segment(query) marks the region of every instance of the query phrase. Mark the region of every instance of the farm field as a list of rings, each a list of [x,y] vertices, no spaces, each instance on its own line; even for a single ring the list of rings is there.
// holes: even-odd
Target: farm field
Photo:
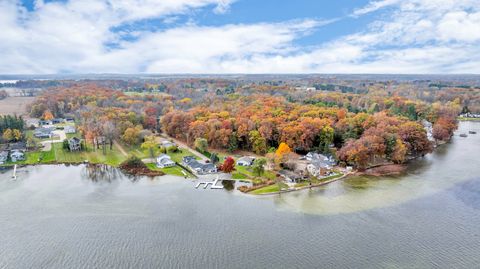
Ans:
[[[0,101],[0,115],[6,115],[8,114],[13,115],[15,114],[20,116],[20,115],[24,116],[27,115],[26,106],[31,103],[34,99],[34,97],[8,97]]]

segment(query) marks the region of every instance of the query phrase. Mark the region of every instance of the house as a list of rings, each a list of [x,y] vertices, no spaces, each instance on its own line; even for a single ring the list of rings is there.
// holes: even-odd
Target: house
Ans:
[[[51,121],[52,123],[53,124],[57,124],[64,123],[64,119],[60,118],[56,118]]]
[[[319,160],[315,160],[308,164],[307,166],[307,170],[312,176],[317,177],[323,176],[327,174],[332,168],[328,163],[323,162]]]
[[[65,134],[72,134],[76,133],[76,129],[75,126],[68,125],[64,127],[64,130]]]
[[[74,137],[68,140],[69,151],[77,151],[81,150],[81,140],[79,138],[75,137]]]
[[[193,172],[200,175],[204,174],[208,174],[217,173],[217,169],[215,165],[210,163],[203,163],[199,162],[192,156],[184,156],[182,160],[182,164],[188,167]]]
[[[56,129],[53,127],[39,127],[34,130],[34,136],[37,138],[43,138],[41,139],[47,138],[51,138],[53,135],[53,131]]]
[[[12,151],[11,150],[10,157],[12,162],[22,161],[25,160],[25,155],[22,151],[16,150]]]
[[[160,147],[163,147],[167,149],[173,146],[178,146],[175,143],[167,140],[162,141],[160,143]]]
[[[288,183],[298,183],[304,179],[302,176],[292,171],[286,170],[280,170],[279,173]]]
[[[26,151],[27,147],[26,148],[26,143],[24,142],[18,142],[14,143],[10,143],[8,147],[9,150],[12,151],[22,151],[22,152]]]
[[[165,154],[162,154],[158,156],[156,160],[156,166],[159,168],[172,167],[176,165],[176,163],[172,160],[171,160],[170,156],[169,156]]]
[[[1,151],[0,154],[0,164],[3,164],[7,162],[8,158],[8,151]]]
[[[251,166],[255,160],[255,158],[253,157],[246,156],[239,158],[236,163],[239,166]]]
[[[434,139],[433,134],[433,127],[432,123],[426,120],[422,120],[422,122],[421,122],[427,134],[427,136],[428,140],[432,142],[436,140]]]
[[[325,155],[313,152],[310,152],[305,155],[305,159],[311,162],[314,161],[321,161],[330,165],[331,166],[337,165],[335,164],[337,163],[336,160],[332,157],[334,156],[325,156]]]
[[[39,126],[41,126],[52,125],[52,121],[50,120],[39,120],[39,124],[38,122]]]

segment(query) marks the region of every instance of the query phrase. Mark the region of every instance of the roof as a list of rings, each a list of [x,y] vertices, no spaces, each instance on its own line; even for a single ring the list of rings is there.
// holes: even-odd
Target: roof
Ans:
[[[302,176],[297,174],[292,171],[286,170],[280,170],[279,173],[280,174],[285,177],[287,177],[291,179],[301,179],[302,177]]]
[[[70,142],[75,143],[79,143],[81,140],[80,139],[76,137],[73,137],[69,139],[69,144]]]
[[[212,170],[216,168],[216,166],[215,165],[211,163],[207,163],[205,164],[200,162],[196,160],[194,156],[185,156],[184,158],[183,156],[183,161],[190,167],[193,169],[200,169],[205,171],[206,170]]]
[[[315,166],[317,168],[331,168],[331,165],[327,162],[320,160],[312,160],[311,165]]]
[[[56,129],[54,128],[56,127],[39,127],[34,130],[35,133],[44,133],[49,134]]]
[[[24,153],[20,151],[16,150],[14,151],[9,155],[14,156],[24,156]]]
[[[171,157],[166,154],[161,154],[157,157],[157,161],[163,159],[167,159],[171,160]]]
[[[185,156],[181,159],[185,162],[188,163],[195,160],[195,157],[193,156]]]
[[[168,164],[173,164],[175,163],[172,159],[171,161],[171,157],[165,154],[162,154],[157,157],[157,163]]]
[[[10,143],[9,145],[9,149],[12,150],[25,150],[26,148],[26,143],[24,142],[17,142],[15,143]]]
[[[251,163],[256,159],[254,157],[246,156],[245,156],[240,158],[236,161],[238,162],[242,162],[240,161]]]
[[[166,141],[162,141],[161,144],[162,146],[167,147],[175,146],[177,145],[173,142],[169,141],[164,140]]]

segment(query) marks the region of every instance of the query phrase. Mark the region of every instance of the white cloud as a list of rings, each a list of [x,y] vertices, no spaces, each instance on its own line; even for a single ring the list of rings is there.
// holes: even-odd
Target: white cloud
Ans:
[[[351,15],[355,16],[359,16],[374,12],[383,8],[394,5],[398,4],[401,0],[381,0],[379,1],[372,1],[364,7],[354,10],[353,14]]]
[[[477,0],[392,0],[374,1],[354,11],[354,17],[377,11],[388,12],[378,18],[362,31],[337,38],[331,41],[306,48],[296,45],[296,41],[303,36],[311,34],[321,26],[334,22],[339,19],[323,21],[305,19],[278,23],[234,24],[210,27],[188,23],[182,26],[160,31],[137,31],[127,33],[135,39],[127,41],[120,37],[126,33],[111,31],[115,27],[150,18],[160,18],[168,23],[169,19],[202,8],[212,8],[213,13],[227,13],[233,0],[71,0],[67,2],[51,2],[35,1],[35,9],[29,12],[14,0],[0,1],[0,28],[2,32],[0,73],[57,73],[61,72],[92,73],[108,72],[129,73],[145,72],[152,73],[387,73],[480,73],[480,8]]]

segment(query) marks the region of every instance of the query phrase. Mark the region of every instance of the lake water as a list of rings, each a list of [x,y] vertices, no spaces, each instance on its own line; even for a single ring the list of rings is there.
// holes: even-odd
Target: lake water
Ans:
[[[267,197],[247,196],[234,191],[194,189],[194,183],[181,178],[161,177],[153,180],[146,178],[130,178],[111,168],[96,169],[84,166],[38,166],[19,169],[18,180],[12,182],[10,170],[0,173],[0,268],[480,268],[480,123],[463,122],[458,133],[476,130],[479,134],[462,138],[456,135],[451,143],[437,149],[434,153],[410,166],[407,175],[394,177],[376,178],[359,177],[337,182],[321,188]]]

